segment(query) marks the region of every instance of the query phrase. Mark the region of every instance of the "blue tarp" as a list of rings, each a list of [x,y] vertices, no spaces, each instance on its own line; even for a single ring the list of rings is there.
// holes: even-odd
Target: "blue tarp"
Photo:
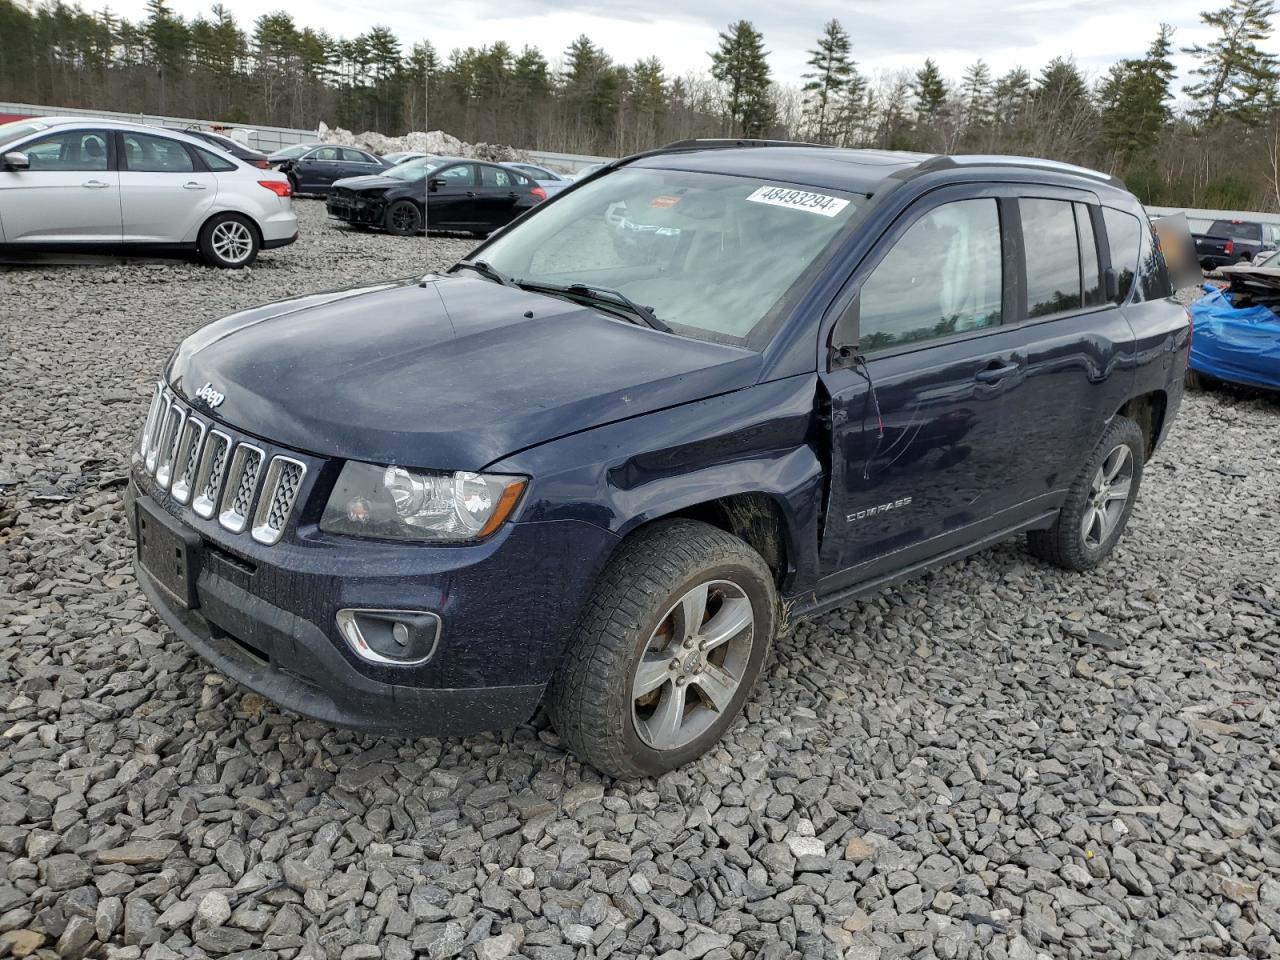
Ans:
[[[1206,283],[1204,296],[1190,306],[1194,331],[1189,364],[1191,369],[1222,380],[1280,390],[1280,317],[1264,306],[1237,308],[1232,306],[1230,294]]]

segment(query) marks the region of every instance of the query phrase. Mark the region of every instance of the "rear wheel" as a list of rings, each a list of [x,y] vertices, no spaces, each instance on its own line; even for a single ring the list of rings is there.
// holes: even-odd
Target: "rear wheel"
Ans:
[[[689,762],[712,747],[738,715],[765,662],[776,625],[777,597],[771,572],[759,554],[736,536],[697,521],[673,520],[654,524],[624,544],[602,575],[569,644],[548,696],[548,713],[562,739],[582,759],[603,772],[622,778],[659,774]]]
[[[1028,531],[1028,548],[1039,558],[1066,569],[1081,571],[1095,567],[1111,553],[1127,525],[1141,483],[1146,438],[1135,422],[1123,416],[1115,416],[1085,465],[1072,484],[1056,521],[1050,529]]]
[[[409,236],[418,234],[422,228],[422,215],[417,206],[411,200],[399,200],[392,204],[387,210],[384,216],[385,229],[391,234],[399,236]]]
[[[201,229],[198,240],[199,251],[205,262],[212,266],[227,269],[239,269],[252,264],[256,258],[260,245],[256,228],[248,218],[236,213],[224,213],[212,217]]]

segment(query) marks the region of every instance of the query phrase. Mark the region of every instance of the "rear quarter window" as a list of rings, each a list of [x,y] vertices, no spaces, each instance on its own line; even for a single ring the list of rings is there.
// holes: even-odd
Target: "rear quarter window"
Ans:
[[[1111,267],[1118,273],[1119,302],[1125,302],[1133,288],[1135,303],[1170,296],[1172,291],[1167,269],[1150,224],[1129,213],[1109,207],[1103,207],[1103,214],[1110,250]]]

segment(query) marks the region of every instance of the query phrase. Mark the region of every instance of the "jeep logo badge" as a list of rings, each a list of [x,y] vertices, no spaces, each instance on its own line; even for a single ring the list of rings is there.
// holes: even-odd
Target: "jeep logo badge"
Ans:
[[[226,395],[214,389],[211,382],[208,382],[195,392],[193,399],[204,401],[210,409],[216,408],[223,403]]]

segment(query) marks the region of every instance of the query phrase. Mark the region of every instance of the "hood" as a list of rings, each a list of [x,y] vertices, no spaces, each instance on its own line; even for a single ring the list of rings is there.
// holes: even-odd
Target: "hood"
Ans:
[[[428,468],[476,470],[518,450],[596,426],[750,386],[760,373],[761,356],[746,349],[685,338],[642,327],[600,311],[471,277],[454,276],[407,281],[305,297],[236,314],[202,328],[181,344],[166,375],[172,388],[196,408],[237,429],[288,447],[320,455]],[[226,398],[213,412],[193,396],[207,383]]]
[[[341,178],[333,182],[334,189],[340,187],[358,191],[374,188],[384,188],[401,187],[414,182],[395,178],[371,174],[345,178]]]

